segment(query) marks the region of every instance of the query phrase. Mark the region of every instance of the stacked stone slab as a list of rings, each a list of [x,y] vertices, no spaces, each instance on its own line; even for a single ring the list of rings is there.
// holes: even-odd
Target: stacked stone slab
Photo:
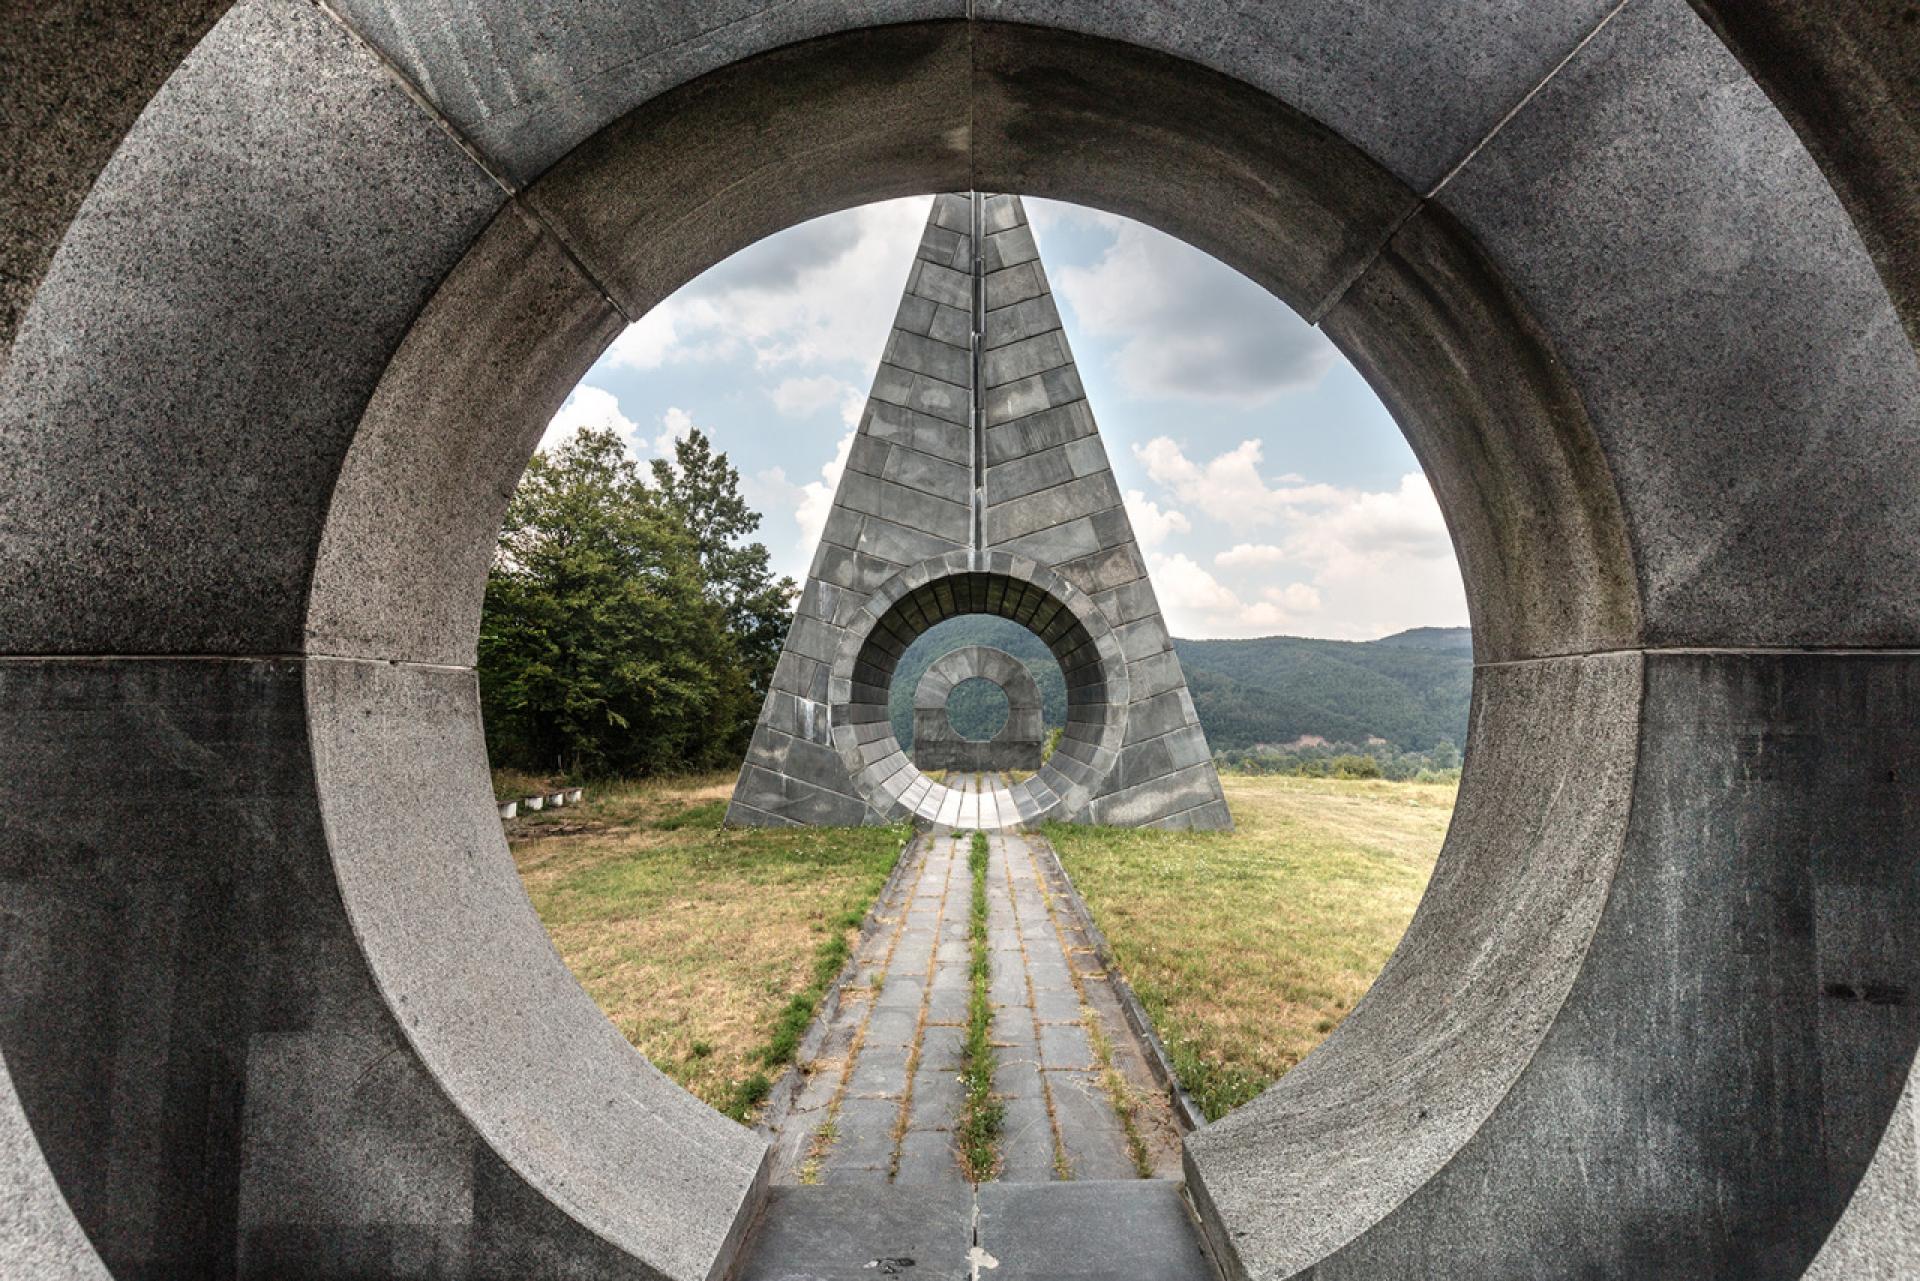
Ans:
[[[1045,733],[1044,706],[1038,683],[1022,661],[998,648],[974,646],[950,652],[930,665],[915,690],[912,761],[920,770],[1003,771],[1038,771]],[[1006,719],[997,732],[984,740],[969,740],[955,729],[948,713],[948,701],[959,684],[975,679],[988,681],[1005,694],[1008,707]]]
[[[1128,698],[1120,742],[1111,749],[1080,740],[1060,766],[1074,773],[1064,819],[1129,826],[1226,827],[1231,823],[1206,743],[1082,385],[1020,199],[1009,195],[942,194],[936,198],[816,556],[729,810],[729,821],[743,825],[868,823],[899,818],[900,779],[878,796],[835,749],[832,730],[847,701],[830,689],[834,662],[860,612],[883,584],[952,552],[1001,553],[1053,571],[1091,599],[1118,644]]]

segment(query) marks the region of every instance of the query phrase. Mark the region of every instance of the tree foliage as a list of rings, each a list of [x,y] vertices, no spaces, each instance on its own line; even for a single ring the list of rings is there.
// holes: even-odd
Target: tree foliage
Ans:
[[[737,494],[737,472],[696,432],[676,449],[683,470],[656,463],[650,486],[616,432],[588,429],[550,453],[536,454],[509,504],[486,590],[479,653],[479,675],[489,750],[497,766],[581,776],[637,775],[728,764],[743,752],[783,633],[791,580],[772,580],[764,547],[733,545],[759,522]]]

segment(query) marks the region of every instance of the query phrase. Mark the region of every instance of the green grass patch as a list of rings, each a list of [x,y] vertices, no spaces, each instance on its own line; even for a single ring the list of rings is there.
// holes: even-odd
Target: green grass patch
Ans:
[[[1335,1027],[1372,982],[1404,931],[1428,881],[1452,811],[1455,788],[1449,785],[1228,775],[1222,779],[1238,830],[1230,833],[1169,833],[1054,824],[1046,831],[1161,1036],[1183,1084],[1210,1120],[1253,1098],[1293,1066]]]
[[[909,832],[899,828],[720,830],[732,775],[599,786],[584,807],[560,810],[554,823],[510,826],[511,847],[528,893],[564,960],[622,1033],[660,1068],[717,1109],[744,1120],[765,1099],[850,953],[859,927],[903,850]]]
[[[994,1057],[991,1043],[992,1007],[989,997],[991,975],[987,928],[987,898],[988,840],[982,832],[972,834],[969,857],[972,886],[969,933],[971,986],[968,1027],[963,1049],[964,1108],[958,1132],[961,1159],[970,1180],[977,1183],[991,1178],[998,1163],[997,1144],[1004,1108],[993,1092]]]

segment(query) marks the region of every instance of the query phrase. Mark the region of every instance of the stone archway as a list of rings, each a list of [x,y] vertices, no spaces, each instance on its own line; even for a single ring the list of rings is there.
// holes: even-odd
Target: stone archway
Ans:
[[[650,26],[549,5],[536,23],[503,3],[482,50],[436,8],[343,6],[349,25],[293,0],[245,0],[214,27],[117,142],[33,292],[0,383],[3,832],[8,1249],[116,1275],[367,1273],[428,1251],[452,1274],[709,1275],[729,1257],[757,1202],[761,1148],[637,1061],[551,956],[489,822],[470,666],[486,537],[547,413],[623,322],[729,250],[801,218],[878,196],[972,186],[1077,199],[1142,217],[1235,264],[1328,328],[1399,414],[1448,511],[1473,604],[1478,654],[1471,767],[1436,883],[1389,971],[1333,1039],[1267,1096],[1190,1144],[1190,1181],[1225,1257],[1246,1275],[1649,1273],[1796,1276],[1830,1237],[1892,1276],[1916,1262],[1907,1076],[1914,1061],[1916,964],[1915,769],[1920,370],[1871,256],[1811,156],[1740,65],[1684,4],[1460,5],[1422,22],[1337,23],[1309,5],[1144,21],[1126,5],[961,22],[963,5],[901,5],[876,29],[867,6],[784,5],[713,28],[703,6],[658,9]],[[1911,210],[1849,186],[1856,210]],[[1876,225],[1883,262],[1907,241]]]

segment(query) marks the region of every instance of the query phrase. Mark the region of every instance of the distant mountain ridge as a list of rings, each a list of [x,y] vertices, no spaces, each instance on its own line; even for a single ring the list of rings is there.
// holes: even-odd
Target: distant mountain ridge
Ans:
[[[1281,636],[1234,640],[1178,640],[1174,642],[1211,747],[1217,752],[1267,745],[1282,747],[1304,740],[1363,746],[1377,739],[1401,751],[1426,752],[1446,740],[1460,747],[1465,741],[1472,676],[1471,631],[1466,628],[1420,627],[1364,643]],[[944,622],[914,643],[897,668],[889,705],[895,731],[903,744],[911,745],[911,701],[921,675],[939,655],[969,645],[991,645],[1026,661],[1041,687],[1050,725],[1065,721],[1065,689],[1058,668],[1042,642],[1020,625],[989,616],[968,616]],[[989,702],[957,696],[950,710],[957,729],[976,738],[992,714]]]
[[[1440,652],[1472,654],[1472,635],[1469,627],[1420,627],[1393,634],[1368,643],[1378,645],[1429,650]]]
[[[1216,752],[1263,745],[1283,746],[1307,738],[1359,745],[1378,738],[1402,750],[1426,752],[1444,740],[1464,744],[1472,682],[1471,634],[1467,628],[1419,628],[1370,642],[1350,642],[1279,636],[1237,640],[1175,640],[1209,743]]]

